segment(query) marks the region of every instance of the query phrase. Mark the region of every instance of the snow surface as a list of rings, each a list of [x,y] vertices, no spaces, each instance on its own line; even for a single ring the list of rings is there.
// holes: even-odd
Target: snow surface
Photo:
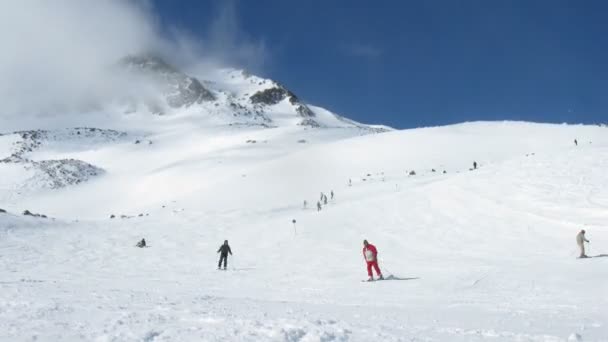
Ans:
[[[272,128],[220,125],[186,112],[166,117],[131,116],[99,126],[126,133],[120,140],[76,142],[69,135],[55,134],[51,142],[42,144],[30,156],[48,159],[75,158],[104,169],[105,173],[80,185],[19,193],[28,178],[13,164],[0,164],[0,207],[9,211],[0,215],[0,340],[89,341],[232,340],[239,341],[608,341],[608,256],[608,199],[608,127],[538,124],[518,122],[482,122],[372,134],[355,126],[317,129],[287,124]],[[368,283],[361,250],[363,238],[378,246],[382,271],[392,280]],[[233,252],[228,271],[216,271],[217,249],[224,239],[229,239]],[[589,233],[591,259],[578,260],[575,235],[583,227]],[[332,189],[337,196],[318,212],[315,207],[321,191],[328,195]],[[1,136],[0,151],[7,155],[16,141],[12,136]],[[45,219],[17,215],[26,209],[52,217]],[[151,247],[143,249],[133,247],[143,236]],[[481,166],[470,171],[474,160]]]
[[[608,255],[608,174],[608,133],[607,128],[510,122],[480,122],[367,135],[355,128],[315,129],[293,126],[275,128],[208,126],[180,116],[154,119],[136,126],[151,143],[135,144],[129,140],[76,144],[55,142],[42,145],[33,155],[79,159],[103,168],[107,173],[81,185],[18,195],[15,189],[23,177],[12,165],[0,165],[0,207],[10,212],[0,216],[0,340],[32,340],[153,341],[162,340],[315,341],[401,340],[406,341],[608,341],[608,256],[578,260],[574,236],[584,227],[591,242],[589,255]],[[380,268],[394,279],[366,284],[361,240],[368,239],[380,249]],[[227,271],[216,271],[216,249],[227,238],[234,252]],[[319,213],[314,208],[321,193],[333,190],[337,196]],[[51,216],[50,220],[15,215],[25,209]],[[2,137],[0,151],[9,151],[13,140]],[[143,249],[133,247],[144,236],[151,247]],[[469,171],[474,160],[480,164],[479,170]]]

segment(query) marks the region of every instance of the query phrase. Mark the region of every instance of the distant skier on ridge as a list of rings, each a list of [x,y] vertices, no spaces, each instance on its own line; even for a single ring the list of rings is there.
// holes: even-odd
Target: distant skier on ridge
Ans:
[[[586,239],[585,234],[586,233],[585,230],[581,230],[577,235],[576,238],[577,245],[578,245],[580,250],[580,254],[579,258],[588,258],[588,257],[585,253],[585,248],[584,244],[585,242],[589,243],[589,240]]]
[[[384,279],[379,267],[377,259],[377,255],[378,253],[376,247],[368,242],[369,241],[365,240],[363,242],[364,247],[363,248],[363,255],[367,265],[367,270],[369,278],[368,281],[374,281],[372,270],[373,267],[380,281]]]
[[[221,253],[220,258],[218,264],[218,270],[221,269],[221,265],[223,261],[223,269],[226,270],[227,266],[227,264],[228,254],[232,255],[231,249],[228,243],[228,240],[225,240],[218,250],[217,253]]]

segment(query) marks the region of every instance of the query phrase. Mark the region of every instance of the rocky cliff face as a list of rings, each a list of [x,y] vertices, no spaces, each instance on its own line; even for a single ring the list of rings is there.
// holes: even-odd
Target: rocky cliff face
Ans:
[[[320,127],[320,125],[314,120],[315,114],[306,104],[302,103],[296,95],[282,86],[277,84],[276,86],[263,90],[258,91],[250,97],[251,103],[256,104],[260,104],[269,106],[271,105],[275,105],[287,99],[292,106],[294,106],[296,113],[302,117],[303,119],[300,124],[306,126]]]

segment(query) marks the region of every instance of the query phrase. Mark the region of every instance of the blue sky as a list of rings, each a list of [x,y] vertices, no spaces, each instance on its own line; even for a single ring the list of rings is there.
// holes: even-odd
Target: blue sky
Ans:
[[[594,0],[578,1],[491,0],[467,1],[448,0],[408,1],[311,0],[307,1],[262,0],[254,1],[181,1],[155,0],[152,7],[163,27],[183,31],[212,45],[236,50],[237,62],[284,84],[305,100],[356,120],[368,123],[381,123],[400,128],[447,124],[473,120],[523,120],[549,122],[593,123],[608,121],[608,2]]]

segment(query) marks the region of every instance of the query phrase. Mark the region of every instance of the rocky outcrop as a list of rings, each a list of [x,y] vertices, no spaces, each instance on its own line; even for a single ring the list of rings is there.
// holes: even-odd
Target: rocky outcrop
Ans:
[[[71,185],[76,185],[87,181],[96,176],[102,175],[105,171],[102,169],[93,165],[80,160],[72,159],[63,159],[59,160],[47,160],[36,162],[32,162],[32,167],[34,167],[42,173],[41,178],[44,182],[46,187],[54,189],[61,188]]]
[[[285,99],[291,93],[284,88],[277,86],[257,92],[250,97],[251,103],[256,104],[270,105],[274,105],[279,103]]]
[[[40,218],[47,218],[47,216],[42,214],[33,213],[28,210],[25,210],[23,213],[24,216],[28,216]]]
[[[296,113],[304,119],[298,125],[313,127],[320,127],[319,123],[313,119],[316,115],[306,104],[302,103],[294,93],[279,85],[275,85],[274,87],[259,91],[252,95],[250,98],[251,103],[255,105],[269,106],[278,104],[288,98],[289,103],[293,106]]]
[[[48,143],[69,140],[77,141],[81,144],[87,144],[100,142],[104,143],[116,141],[127,137],[126,133],[108,129],[103,129],[87,127],[71,128],[51,131],[47,130],[37,130],[19,131],[7,134],[0,134],[0,136],[4,135],[15,134],[19,135],[21,140],[15,143],[12,155],[1,160],[0,162],[17,162],[28,159],[27,154],[36,150]]]
[[[206,101],[214,101],[215,97],[212,92],[205,88],[199,80],[185,74],[158,57],[150,56],[129,56],[124,58],[121,62],[129,70],[137,75],[151,78],[159,86],[168,106],[172,108],[188,107],[194,104],[199,104]],[[152,112],[161,113],[162,109],[158,104],[154,103],[146,102],[146,105],[150,108]]]
[[[104,173],[103,169],[81,160],[73,159],[43,160],[33,160],[30,155],[32,153],[48,144],[57,144],[61,146],[65,143],[83,148],[93,147],[98,145],[128,139],[128,134],[113,130],[84,127],[56,130],[39,130],[21,131],[10,133],[19,136],[19,140],[13,143],[13,148],[10,156],[0,159],[0,163],[17,164],[22,166],[27,170],[33,171],[33,177],[27,182],[36,187],[56,189],[78,184],[85,182]]]

